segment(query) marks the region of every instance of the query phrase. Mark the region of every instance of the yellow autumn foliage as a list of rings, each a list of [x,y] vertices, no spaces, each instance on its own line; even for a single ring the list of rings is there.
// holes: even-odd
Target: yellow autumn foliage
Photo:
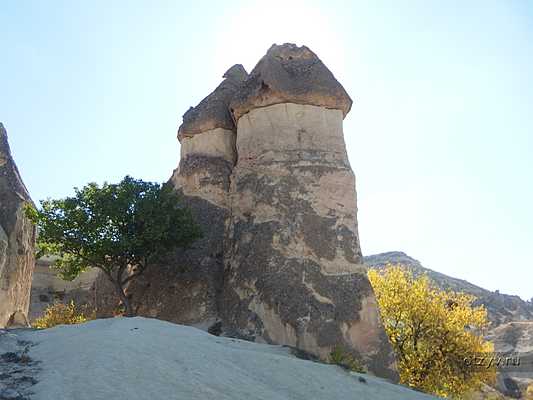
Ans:
[[[384,271],[369,270],[368,275],[376,296],[384,326],[396,355],[401,383],[425,392],[444,397],[460,398],[467,393],[478,390],[482,383],[492,383],[495,378],[495,368],[472,367],[471,363],[482,354],[490,355],[493,351],[492,343],[484,340],[482,336],[488,326],[487,313],[483,306],[473,307],[474,296],[438,289],[427,276],[414,277],[411,272],[400,266],[388,265]]]
[[[81,310],[72,301],[68,304],[56,303],[47,307],[42,316],[38,318],[33,322],[32,326],[38,329],[50,328],[59,325],[67,325],[83,323],[96,318],[94,312],[88,313]]]
[[[530,383],[527,388],[526,390],[525,399],[528,400],[533,400],[533,383]]]

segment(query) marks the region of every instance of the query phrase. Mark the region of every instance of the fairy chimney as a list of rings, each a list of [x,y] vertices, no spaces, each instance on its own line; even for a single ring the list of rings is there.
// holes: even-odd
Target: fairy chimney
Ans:
[[[230,196],[231,209],[227,239],[223,318],[228,330],[237,332],[243,336],[296,347],[326,359],[335,346],[339,346],[359,357],[375,374],[394,377],[395,371],[392,351],[380,319],[375,297],[363,264],[358,234],[355,180],[347,155],[343,131],[343,121],[353,102],[342,86],[316,55],[308,47],[285,44],[272,46],[252,71],[229,105],[237,126],[236,147],[238,158],[232,173]]]

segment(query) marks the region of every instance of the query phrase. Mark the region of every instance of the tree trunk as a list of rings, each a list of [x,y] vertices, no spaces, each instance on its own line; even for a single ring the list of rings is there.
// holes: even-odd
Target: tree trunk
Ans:
[[[113,282],[116,289],[118,295],[125,309],[125,313],[124,316],[127,317],[133,317],[135,316],[132,305],[129,298],[126,295],[123,288],[120,283],[114,282]]]

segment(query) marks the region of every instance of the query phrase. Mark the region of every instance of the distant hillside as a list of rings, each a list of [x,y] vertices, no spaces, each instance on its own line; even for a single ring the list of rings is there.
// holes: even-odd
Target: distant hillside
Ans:
[[[451,277],[424,267],[419,261],[410,257],[402,252],[394,251],[364,257],[365,263],[369,266],[377,268],[382,268],[388,263],[405,265],[411,269],[415,275],[418,275],[426,273],[439,287],[472,294],[478,298],[477,303],[482,304],[487,308],[489,320],[496,326],[507,322],[516,321],[533,320],[533,303],[525,301],[518,296],[502,294],[498,292],[492,292],[475,285],[467,281]]]

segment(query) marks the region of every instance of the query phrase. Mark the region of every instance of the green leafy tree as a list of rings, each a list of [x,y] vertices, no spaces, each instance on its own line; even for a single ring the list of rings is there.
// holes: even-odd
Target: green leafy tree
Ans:
[[[126,285],[145,271],[148,267],[170,251],[176,248],[187,248],[197,239],[201,237],[200,228],[195,223],[189,210],[181,205],[178,196],[170,186],[139,180],[126,176],[119,184],[104,183],[101,187],[94,183],[90,183],[81,189],[75,188],[75,196],[62,199],[41,201],[41,208],[26,207],[26,214],[38,227],[38,256],[51,255],[58,257],[52,266],[59,271],[60,278],[71,280],[90,267],[100,268],[112,283],[125,309],[125,316],[134,316],[131,302],[125,292]]]

